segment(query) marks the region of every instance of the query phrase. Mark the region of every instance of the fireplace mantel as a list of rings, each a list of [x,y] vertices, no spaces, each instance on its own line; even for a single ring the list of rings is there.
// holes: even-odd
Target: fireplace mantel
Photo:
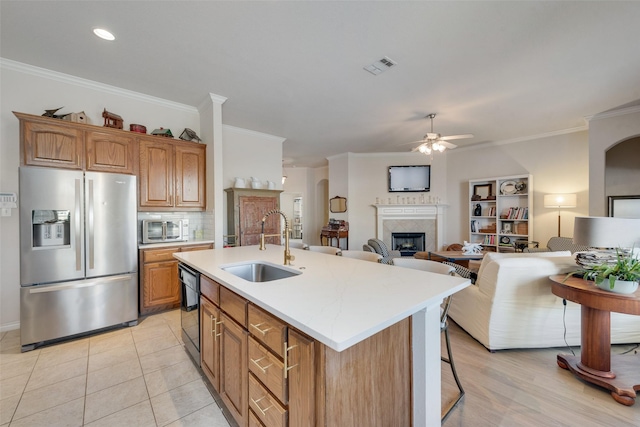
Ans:
[[[439,250],[444,244],[444,233],[446,228],[445,219],[445,211],[448,205],[440,204],[375,204],[377,221],[376,236],[378,239],[383,240],[388,246],[391,242],[386,241],[384,237],[384,221],[393,220],[399,221],[406,220],[435,220],[435,250]],[[413,231],[423,231],[421,230],[410,230]]]

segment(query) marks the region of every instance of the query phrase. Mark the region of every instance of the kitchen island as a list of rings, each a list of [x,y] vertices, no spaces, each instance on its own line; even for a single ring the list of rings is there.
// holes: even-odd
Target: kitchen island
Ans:
[[[262,323],[251,324],[252,310],[267,319],[271,316],[300,336],[306,335],[313,344],[309,359],[314,378],[308,381],[314,384],[311,398],[307,398],[306,404],[313,406],[313,425],[384,425],[400,416],[407,417],[407,422],[394,425],[440,426],[440,304],[444,298],[470,285],[466,279],[441,275],[295,249],[290,250],[296,258],[290,266],[283,266],[283,247],[268,245],[266,251],[259,251],[257,245],[174,254],[175,258],[197,270],[203,275],[203,291],[209,282],[219,285],[220,315],[211,314],[212,329],[209,335],[216,337],[220,318],[232,327],[232,322],[224,315],[224,298],[243,299],[249,308],[248,330],[239,333],[249,335],[250,351],[253,338],[260,338]],[[261,283],[246,281],[220,268],[255,261],[261,261],[301,273],[288,278]],[[248,425],[262,425],[252,420],[257,415],[262,424],[268,424],[262,416],[286,412],[287,408],[272,410],[273,404],[265,409],[260,400],[249,397]],[[283,352],[265,353],[277,363],[284,359],[284,379],[295,361],[301,362],[300,356],[292,355],[287,367],[287,343]],[[295,399],[293,381],[298,388],[305,378],[296,377],[293,369],[290,374],[289,390],[280,401]],[[254,377],[268,368],[263,367],[248,376],[249,388],[263,386]],[[300,424],[292,410],[288,420],[290,426]],[[206,325],[202,324],[203,356],[205,351]],[[249,367],[262,364],[249,356]],[[276,425],[287,425],[287,414],[279,418],[284,421]],[[237,357],[242,357],[243,346],[239,346]],[[276,393],[268,388],[267,398]]]

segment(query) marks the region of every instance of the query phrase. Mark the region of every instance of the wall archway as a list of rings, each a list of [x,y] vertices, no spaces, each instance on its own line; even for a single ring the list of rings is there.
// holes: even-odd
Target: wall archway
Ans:
[[[616,143],[609,147],[605,153],[605,197],[612,196],[619,196],[640,195],[640,136],[634,136]]]

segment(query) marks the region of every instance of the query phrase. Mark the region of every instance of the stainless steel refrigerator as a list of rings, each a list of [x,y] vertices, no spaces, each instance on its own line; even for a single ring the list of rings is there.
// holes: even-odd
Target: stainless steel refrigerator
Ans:
[[[138,289],[136,176],[33,167],[21,167],[19,172],[20,206],[20,323],[22,351],[27,351],[42,343],[121,324],[136,325],[138,316]]]

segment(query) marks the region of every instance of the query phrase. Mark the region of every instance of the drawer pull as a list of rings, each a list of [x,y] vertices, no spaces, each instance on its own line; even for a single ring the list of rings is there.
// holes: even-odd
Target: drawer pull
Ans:
[[[294,348],[298,346],[296,345],[289,347],[287,342],[285,342],[284,345],[284,375],[286,379],[288,376],[288,371],[293,368],[297,366],[297,364],[292,366],[288,366],[288,352]]]
[[[257,359],[250,359],[262,372],[262,373],[266,374],[267,369],[273,365],[273,363],[270,364],[264,367],[260,366],[259,362],[266,358],[264,357],[261,358],[256,360]]]
[[[264,325],[265,322],[257,324],[251,324],[249,325],[258,331],[258,332],[262,334],[263,338],[266,334],[266,333],[272,329],[273,329],[273,327],[269,327],[263,330],[260,329],[260,326]]]
[[[261,408],[259,404],[260,401],[266,398],[266,396],[264,396],[260,398],[256,400],[255,401],[252,397],[251,400],[257,408],[262,414],[264,416],[266,416],[266,411],[273,407],[273,404],[272,404],[266,408]]]

